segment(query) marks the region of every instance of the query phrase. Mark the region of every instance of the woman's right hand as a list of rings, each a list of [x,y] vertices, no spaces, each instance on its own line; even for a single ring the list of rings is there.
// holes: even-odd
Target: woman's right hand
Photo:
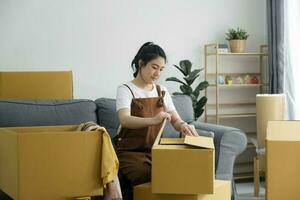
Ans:
[[[153,121],[155,125],[160,123],[165,119],[169,121],[171,120],[171,115],[170,113],[161,111],[162,112],[158,113],[154,118],[153,116]]]

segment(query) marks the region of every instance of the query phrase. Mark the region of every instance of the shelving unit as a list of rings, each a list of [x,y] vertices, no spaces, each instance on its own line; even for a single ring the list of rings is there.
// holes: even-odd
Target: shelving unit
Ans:
[[[236,99],[232,99],[232,101],[224,102],[220,94],[224,95],[225,94],[232,90],[235,90],[239,88],[246,90],[253,88],[252,90],[257,90],[257,93],[261,93],[265,92],[264,90],[268,85],[264,79],[263,69],[264,65],[263,61],[267,55],[267,45],[261,45],[259,52],[243,53],[218,53],[217,46],[218,48],[218,43],[213,44],[206,44],[204,49],[205,57],[205,79],[210,83],[209,87],[205,90],[205,94],[208,98],[212,97],[213,101],[209,101],[206,106],[204,115],[205,117],[205,122],[214,122],[218,124],[226,125],[227,124],[223,121],[228,119],[235,120],[241,119],[248,120],[247,118],[251,118],[254,120],[256,116],[255,109],[255,97],[243,101],[239,101]],[[245,57],[254,57],[258,58],[258,62],[256,61],[257,66],[258,64],[258,70],[254,71],[243,69],[243,72],[238,73],[234,71],[224,71],[222,64],[220,60],[221,57],[226,57],[223,59],[230,59],[234,62],[237,57],[241,57],[242,62]],[[242,77],[247,75],[260,77],[260,82],[257,84],[219,84],[218,78],[220,75],[224,77],[226,76],[237,77]],[[223,111],[229,107],[234,108],[238,108],[241,110],[246,107],[251,107],[254,108],[250,111],[244,112],[239,111],[227,113]],[[239,174],[241,175],[234,177],[238,179],[243,178],[248,178],[253,177],[253,173],[249,172],[242,172]],[[244,131],[247,135],[247,137],[256,137],[256,132],[250,131]],[[245,161],[245,163],[241,163],[242,167],[240,168],[245,168],[246,165],[250,165],[253,166],[252,161]],[[247,149],[252,151],[255,149],[254,144],[248,143]],[[209,65],[208,60],[209,58],[213,60],[213,64]],[[210,92],[210,97],[208,93],[209,88],[213,88],[214,90]]]

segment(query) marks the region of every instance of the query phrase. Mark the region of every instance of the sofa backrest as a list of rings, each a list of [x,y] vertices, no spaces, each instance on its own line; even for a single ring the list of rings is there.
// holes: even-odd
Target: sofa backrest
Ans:
[[[96,110],[97,108],[95,102],[90,100],[51,100],[47,101],[37,100],[0,100],[0,127],[10,127],[33,126],[56,125],[60,125],[79,124],[84,122],[91,121],[97,122]]]
[[[11,127],[32,126],[69,125],[78,124],[89,121],[93,121],[106,128],[112,138],[116,136],[119,125],[119,120],[116,111],[116,99],[100,98],[95,101],[89,100],[51,100],[47,101],[39,100],[0,100],[0,127]],[[172,97],[175,106],[179,114],[185,122],[193,122],[193,112],[192,103],[190,97],[182,95],[178,95]],[[164,137],[178,137],[178,133],[173,128],[170,124],[167,124],[164,131]]]
[[[117,131],[119,126],[119,120],[116,111],[116,101],[115,99],[105,98],[100,98],[95,101],[97,105],[97,111],[98,121],[99,125],[103,126],[107,129],[110,134],[112,138],[117,135]],[[179,114],[183,120],[187,122],[191,122],[194,121],[194,114],[192,104],[190,97],[183,95],[177,95],[172,97],[173,102]],[[167,123],[167,124],[164,131],[164,137],[178,137],[178,134],[176,130],[172,127],[170,123]]]

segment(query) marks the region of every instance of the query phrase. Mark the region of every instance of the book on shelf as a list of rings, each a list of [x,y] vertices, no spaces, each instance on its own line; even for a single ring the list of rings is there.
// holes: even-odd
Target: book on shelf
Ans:
[[[229,52],[228,49],[228,45],[226,44],[218,44],[217,52],[220,53],[228,53]]]

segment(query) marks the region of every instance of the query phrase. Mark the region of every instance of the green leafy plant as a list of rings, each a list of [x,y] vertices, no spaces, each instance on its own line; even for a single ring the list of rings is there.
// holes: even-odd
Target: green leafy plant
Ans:
[[[191,97],[193,103],[194,115],[195,120],[197,120],[202,114],[204,110],[204,108],[203,108],[207,102],[207,97],[203,96],[199,99],[200,91],[206,89],[209,85],[207,81],[200,82],[194,89],[191,87],[194,82],[199,75],[200,71],[204,70],[202,69],[204,68],[198,69],[196,69],[192,71],[192,63],[188,60],[182,60],[179,62],[179,66],[175,65],[173,65],[174,67],[180,71],[183,75],[183,81],[178,79],[179,78],[173,77],[167,78],[166,81],[171,81],[181,83],[180,88],[181,92],[174,92],[173,95],[187,95]]]
[[[237,28],[236,30],[234,29],[229,29],[227,33],[226,34],[227,38],[226,36],[226,40],[230,41],[231,40],[245,40],[249,37],[249,33],[248,35],[247,32],[243,29]]]

